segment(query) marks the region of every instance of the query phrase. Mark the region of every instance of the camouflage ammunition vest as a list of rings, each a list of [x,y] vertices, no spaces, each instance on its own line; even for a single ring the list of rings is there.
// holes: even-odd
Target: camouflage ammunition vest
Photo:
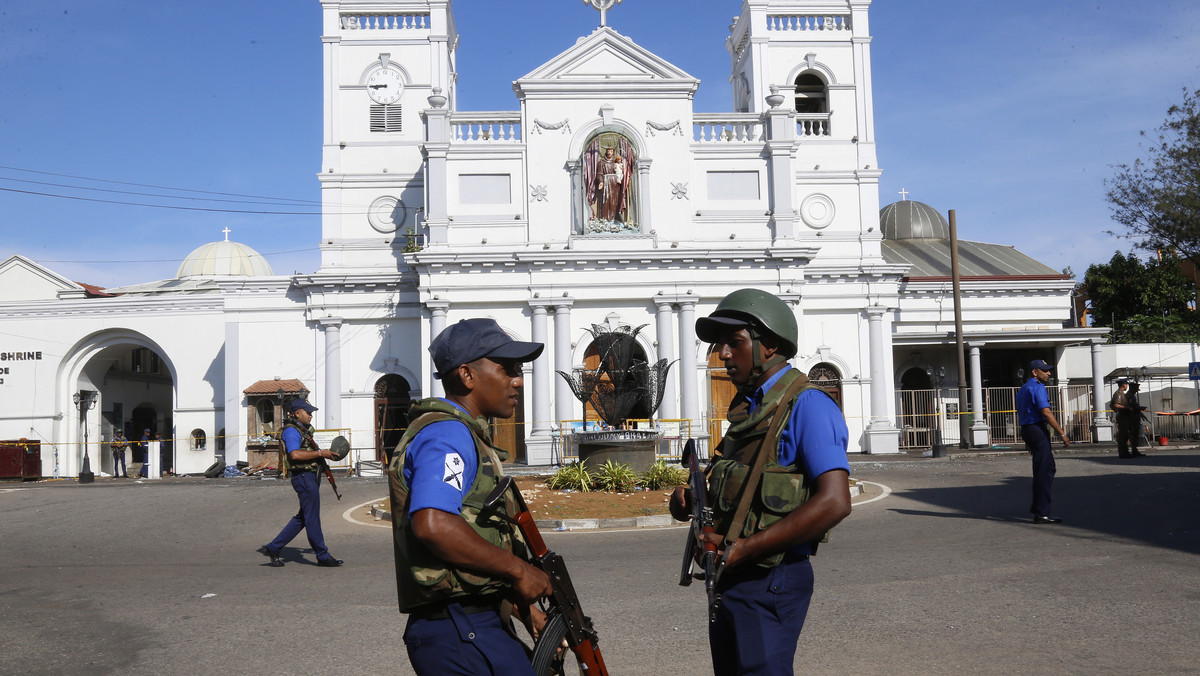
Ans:
[[[304,461],[292,461],[285,445],[283,452],[283,461],[285,469],[290,473],[294,475],[301,472],[308,472],[321,473],[321,463],[319,459]],[[312,427],[302,426],[293,420],[284,425],[284,429],[291,427],[300,433],[301,442],[298,450],[318,451],[319,449],[312,436]]]
[[[432,607],[454,600],[482,597],[509,589],[509,582],[472,571],[451,566],[435,556],[414,534],[409,516],[410,494],[403,472],[408,445],[422,429],[435,422],[456,421],[466,426],[474,439],[478,465],[476,476],[463,502],[460,515],[486,542],[524,558],[524,546],[511,525],[493,514],[482,512],[482,506],[503,475],[501,460],[508,458],[508,453],[492,445],[487,420],[472,418],[452,404],[437,398],[428,398],[413,404],[410,415],[411,423],[399,442],[388,467],[389,490],[393,525],[393,538],[399,609],[404,614],[422,607]],[[504,498],[503,508],[511,517],[516,511],[511,496]]]
[[[824,390],[810,383],[807,377],[794,368],[788,370],[764,395],[763,402],[751,414],[748,401],[744,399],[730,410],[727,417],[731,424],[717,449],[709,469],[709,503],[713,510],[715,530],[721,535],[728,534],[743,486],[758,451],[768,436],[777,437],[787,423],[797,395],[807,390],[817,390],[828,396]],[[743,539],[774,524],[808,500],[811,490],[808,478],[793,464],[782,466],[778,463],[778,445],[762,450],[768,454],[759,485],[750,489],[755,492],[740,534]],[[766,569],[782,562],[784,554],[780,552],[755,564]],[[778,430],[771,430],[773,415],[780,406],[786,407]],[[796,393],[784,401],[785,395],[790,389]],[[828,541],[827,532],[817,542]]]

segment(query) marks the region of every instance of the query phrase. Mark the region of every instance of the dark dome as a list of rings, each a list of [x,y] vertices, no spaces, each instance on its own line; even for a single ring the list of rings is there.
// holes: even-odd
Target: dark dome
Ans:
[[[884,238],[894,240],[917,239],[949,239],[949,226],[946,220],[937,210],[922,202],[910,200],[902,200],[889,205],[880,210],[880,227]]]

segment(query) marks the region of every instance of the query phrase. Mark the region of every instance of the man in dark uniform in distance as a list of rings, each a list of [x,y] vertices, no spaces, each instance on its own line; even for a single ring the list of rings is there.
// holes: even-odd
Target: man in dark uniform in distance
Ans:
[[[1130,458],[1134,457],[1129,451],[1129,444],[1131,440],[1131,433],[1135,426],[1137,415],[1129,417],[1130,409],[1127,401],[1129,385],[1129,378],[1121,377],[1116,380],[1118,387],[1111,400],[1110,404],[1115,416],[1117,425],[1117,440],[1118,454],[1120,458]],[[1136,440],[1134,448],[1136,453]]]
[[[1056,469],[1048,426],[1056,432],[1066,446],[1070,446],[1070,441],[1056,419],[1051,409],[1045,384],[1050,378],[1052,367],[1043,360],[1037,359],[1030,363],[1031,376],[1016,394],[1016,407],[1022,437],[1031,456],[1033,473],[1031,513],[1035,524],[1061,523],[1062,519],[1050,515],[1052,496],[1052,485]]]
[[[413,669],[421,676],[534,674],[524,646],[510,633],[512,613],[523,619],[536,637],[546,620],[534,603],[552,592],[548,576],[519,555],[524,547],[507,524],[482,510],[484,498],[498,485],[506,452],[493,446],[487,418],[510,418],[518,404],[523,362],[533,361],[543,351],[543,344],[514,341],[492,319],[465,319],[441,331],[428,348],[447,397],[425,399],[414,405],[409,426],[394,452],[387,472],[393,512],[393,533],[399,609],[410,616],[403,636]]]
[[[320,520],[320,480],[325,458],[335,458],[331,450],[319,448],[312,437],[312,413],[319,410],[304,399],[296,399],[291,403],[292,419],[287,422],[282,433],[282,439],[285,446],[285,463],[291,474],[291,483],[299,498],[299,511],[288,522],[273,541],[257,550],[268,557],[272,567],[282,567],[284,563],[281,554],[282,550],[301,530],[305,530],[310,546],[317,558],[317,566],[336,567],[343,565],[343,561],[332,557],[324,541]]]
[[[728,413],[731,424],[709,468],[708,505],[713,508],[716,533],[709,541],[723,549],[727,535],[740,538],[730,548],[716,589],[721,596],[715,619],[709,623],[709,640],[715,675],[754,674],[792,675],[797,644],[813,591],[814,576],[809,558],[824,535],[850,513],[847,424],[836,403],[787,362],[797,351],[797,323],[790,307],[772,294],[756,289],[741,289],[726,296],[711,315],[696,321],[697,336],[713,344],[739,392]],[[742,527],[731,523],[739,487],[757,452],[768,453],[761,480],[753,489],[755,497]],[[671,497],[670,509],[677,520],[691,518],[691,492],[680,486]],[[763,448],[767,438],[779,439],[775,448]]]

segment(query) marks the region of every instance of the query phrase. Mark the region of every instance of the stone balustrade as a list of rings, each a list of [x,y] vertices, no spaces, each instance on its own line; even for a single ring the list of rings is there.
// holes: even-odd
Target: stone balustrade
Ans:
[[[693,140],[698,143],[759,143],[765,141],[765,126],[757,114],[696,114],[693,120]]]
[[[471,113],[455,113],[451,119],[451,127],[452,141],[463,143],[521,143],[521,121],[519,112],[485,113]]]
[[[797,126],[797,136],[802,137],[827,137],[831,135],[831,113],[823,113],[821,114],[797,114],[796,118]]]
[[[430,15],[426,13],[355,13],[340,13],[341,26],[345,30],[428,30],[430,26]]]
[[[767,30],[778,32],[819,31],[851,31],[850,15],[806,15],[774,14],[767,16]]]

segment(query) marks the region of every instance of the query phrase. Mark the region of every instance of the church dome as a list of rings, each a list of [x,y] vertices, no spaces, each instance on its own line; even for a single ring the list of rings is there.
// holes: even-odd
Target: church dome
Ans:
[[[269,264],[263,256],[249,246],[236,242],[225,240],[202,245],[190,253],[180,266],[176,278],[197,277],[260,276],[270,276],[274,274]]]
[[[889,205],[880,210],[880,227],[884,238],[893,240],[916,239],[949,239],[949,226],[946,220],[937,210],[922,202],[910,200],[902,200]]]

